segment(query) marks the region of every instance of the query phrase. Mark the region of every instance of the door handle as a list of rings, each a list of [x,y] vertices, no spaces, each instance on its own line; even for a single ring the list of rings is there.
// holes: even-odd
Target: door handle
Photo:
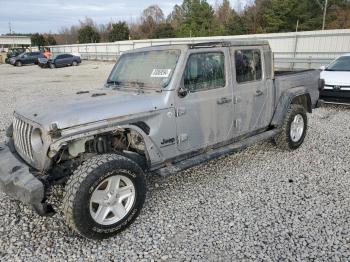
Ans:
[[[264,94],[261,90],[257,90],[255,96],[260,96]]]
[[[227,103],[231,103],[232,101],[232,99],[224,97],[222,99],[221,97],[218,101],[217,99],[217,104],[220,105]]]

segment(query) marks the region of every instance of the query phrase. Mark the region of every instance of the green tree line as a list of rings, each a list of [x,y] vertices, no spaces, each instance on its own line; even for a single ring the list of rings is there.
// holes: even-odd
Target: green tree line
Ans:
[[[297,23],[299,31],[320,30],[323,26],[323,16],[326,6],[325,29],[350,28],[350,0],[328,0],[326,5],[326,0],[255,0],[240,10],[235,10],[231,5],[229,0],[219,1],[214,7],[205,0],[183,0],[182,4],[175,5],[171,13],[166,17],[160,7],[156,5],[152,5],[145,9],[136,23],[128,23],[124,21],[112,22],[105,25],[96,25],[92,19],[88,18],[69,28],[62,28],[54,38],[59,44],[84,43],[109,42],[132,39],[148,39],[163,38],[238,35],[262,33],[288,32],[295,31]]]

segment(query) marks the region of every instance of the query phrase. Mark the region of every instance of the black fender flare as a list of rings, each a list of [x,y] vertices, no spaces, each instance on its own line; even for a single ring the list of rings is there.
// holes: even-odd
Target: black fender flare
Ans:
[[[293,102],[294,101],[298,101],[295,103],[303,105],[308,113],[312,113],[312,104],[310,95],[306,87],[302,86],[298,87],[292,88],[285,91],[280,97],[277,105],[271,122],[271,126],[279,126],[281,125],[286,114],[288,109]],[[298,98],[303,98],[298,100],[297,100]]]

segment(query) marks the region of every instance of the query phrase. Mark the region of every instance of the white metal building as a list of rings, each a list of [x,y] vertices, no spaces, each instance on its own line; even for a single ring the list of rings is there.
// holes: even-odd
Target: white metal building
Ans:
[[[116,56],[125,51],[138,48],[156,45],[190,43],[196,43],[206,41],[213,41],[234,40],[251,39],[268,40],[275,55],[276,62],[276,66],[282,68],[318,68],[320,65],[328,63],[335,58],[344,53],[350,52],[350,29],[344,29],[340,30],[332,30],[316,31],[298,32],[284,33],[262,34],[234,36],[205,37],[193,38],[156,39],[148,40],[123,41],[111,43],[83,44],[67,45],[55,46],[51,47],[53,52],[67,52],[81,55],[83,59],[114,60]]]
[[[6,35],[2,36],[1,34],[0,37],[0,51],[3,50],[4,50],[10,47],[23,47],[21,46],[27,47],[31,45],[31,41],[30,37],[24,36]]]

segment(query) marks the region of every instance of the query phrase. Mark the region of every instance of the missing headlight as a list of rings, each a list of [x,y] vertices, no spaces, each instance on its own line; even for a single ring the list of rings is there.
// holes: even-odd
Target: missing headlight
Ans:
[[[43,142],[41,129],[37,128],[33,130],[31,137],[31,144],[34,151],[39,152],[41,150],[44,143]]]

